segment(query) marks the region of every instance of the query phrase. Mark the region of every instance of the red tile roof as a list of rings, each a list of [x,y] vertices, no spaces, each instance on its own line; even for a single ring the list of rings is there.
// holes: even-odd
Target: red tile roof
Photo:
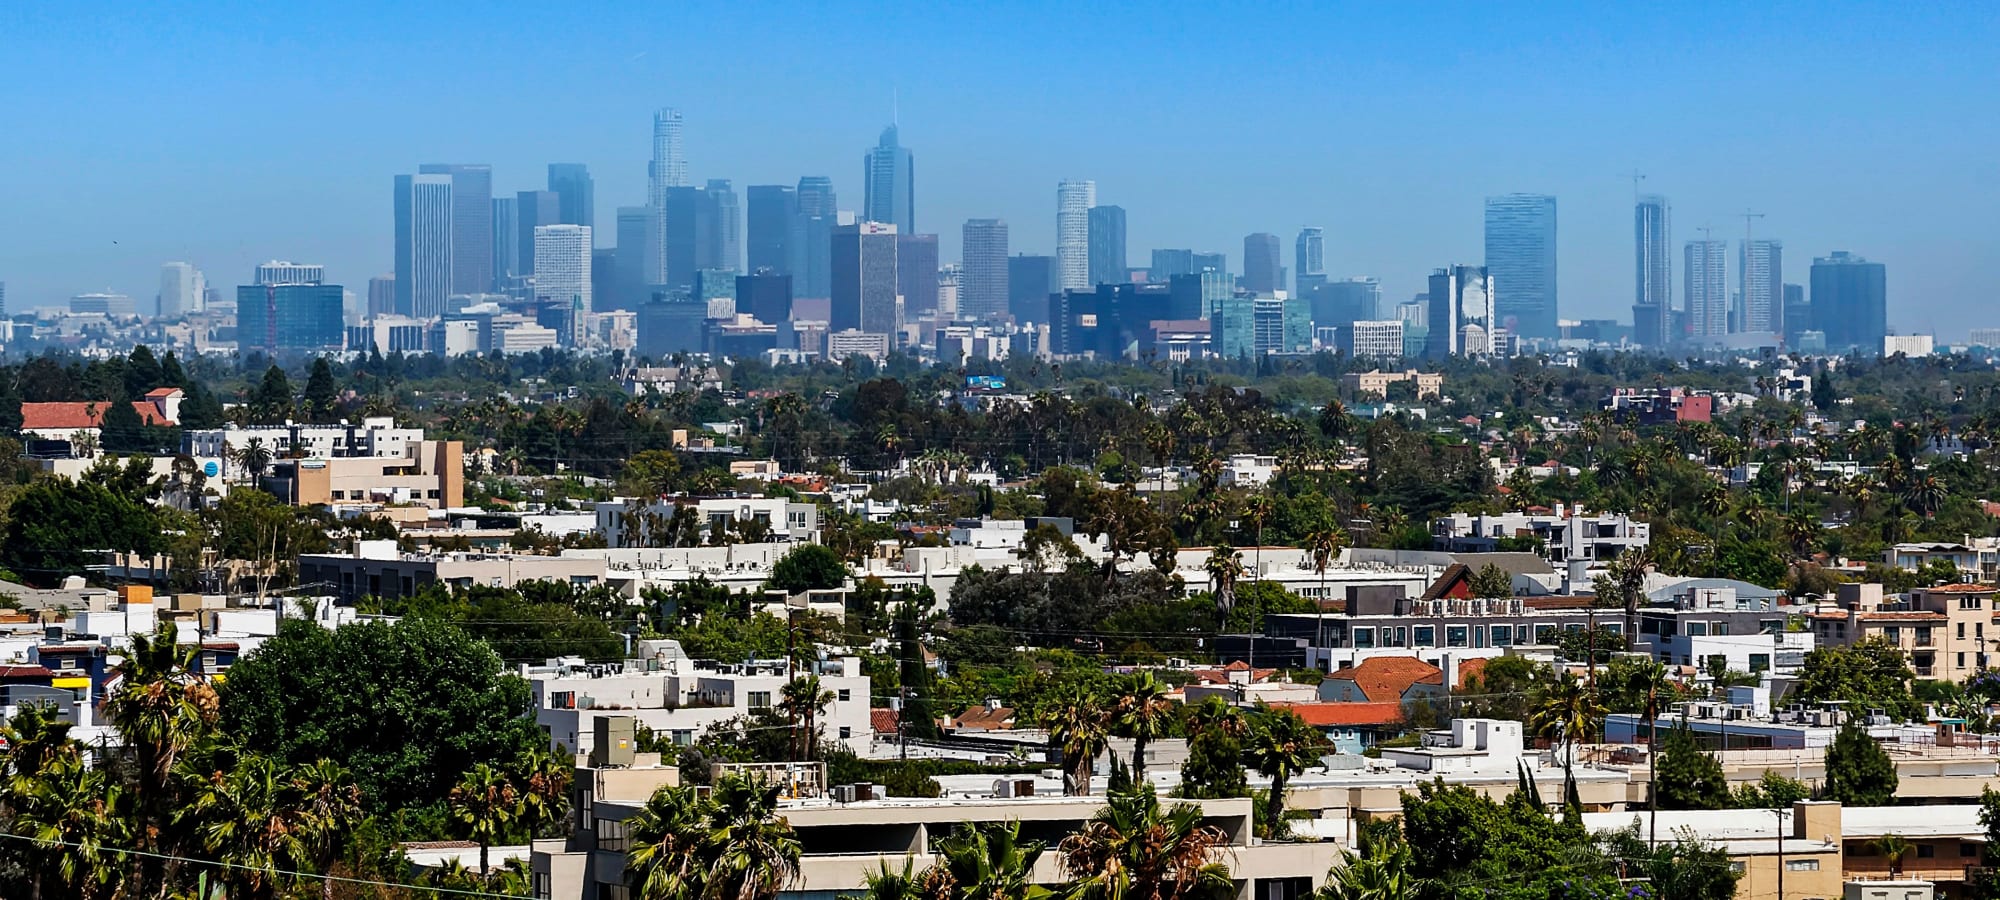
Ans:
[[[1370,702],[1400,702],[1404,693],[1414,684],[1421,683],[1443,685],[1443,678],[1441,669],[1413,657],[1371,657],[1355,667],[1337,670],[1326,676],[1327,680],[1353,681]]]
[[[35,665],[0,665],[0,678],[15,678],[48,677],[53,675],[52,671],[43,666]]]
[[[1000,730],[1011,729],[1015,713],[1015,709],[1008,707],[989,708],[984,706],[976,706],[967,709],[951,720],[950,727],[962,730]]]
[[[1314,703],[1271,703],[1272,707],[1289,709],[1309,725],[1319,727],[1350,725],[1394,725],[1403,722],[1403,711],[1400,702],[1318,702]]]
[[[172,387],[160,387],[147,392],[144,396],[150,399],[162,399],[169,398],[181,393],[181,389]]]
[[[1483,677],[1488,660],[1484,658],[1474,658],[1462,660],[1458,663],[1458,688],[1463,689],[1469,687],[1474,680]]]
[[[108,406],[106,401],[88,401],[84,402],[57,402],[21,403],[22,430],[56,429],[77,430],[100,428],[104,409]],[[163,416],[153,403],[136,401],[131,404],[143,423],[149,425],[171,425],[176,424]]]
[[[894,734],[900,731],[900,721],[898,711],[886,708],[872,708],[870,712],[872,732],[879,734]]]

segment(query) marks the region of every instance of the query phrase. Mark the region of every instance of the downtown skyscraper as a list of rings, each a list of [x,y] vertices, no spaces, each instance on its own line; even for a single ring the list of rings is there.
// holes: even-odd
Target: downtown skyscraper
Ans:
[[[1307,296],[1311,287],[1325,281],[1326,271],[1324,257],[1324,228],[1316,226],[1309,226],[1301,229],[1295,243],[1294,275],[1295,292],[1302,296]]]
[[[795,298],[825,299],[831,297],[831,270],[830,253],[832,233],[838,219],[837,200],[831,180],[828,176],[804,176],[799,180],[795,194],[798,213],[792,244],[795,261],[792,268]]]
[[[869,150],[864,158],[864,199],[863,216],[866,220],[896,225],[899,234],[908,235],[916,233],[914,218],[913,157],[910,149],[900,146],[898,126],[892,124],[884,129],[877,146]]]
[[[1726,272],[1727,240],[1705,240],[1684,242],[1684,303],[1688,336],[1692,340],[1717,340],[1729,334],[1730,297]]]
[[[554,192],[559,196],[559,223],[593,227],[595,206],[594,182],[585,163],[550,163],[547,168],[547,190]]]
[[[795,188],[787,185],[751,185],[746,188],[746,217],[747,227],[745,245],[747,253],[746,273],[753,274],[763,270],[783,274],[793,274],[793,234],[798,214],[798,200]]]
[[[897,311],[897,238],[895,226],[886,223],[860,222],[853,225],[836,226],[832,234],[830,332],[853,330],[892,337],[901,325]]]
[[[1810,309],[1814,323],[1824,334],[1827,351],[1839,353],[1856,350],[1869,354],[1881,353],[1887,333],[1886,316],[1886,266],[1871,262],[1845,251],[1835,251],[1828,256],[1815,258],[1810,271]]]
[[[1554,196],[1535,194],[1508,194],[1485,199],[1485,262],[1494,287],[1495,327],[1505,328],[1515,335],[1537,338],[1558,338],[1557,257],[1557,204]]]
[[[652,241],[656,245],[654,254],[649,254],[647,280],[651,285],[668,283],[667,216],[668,196],[670,189],[688,187],[687,170],[683,142],[683,120],[680,112],[672,108],[661,108],[653,115],[652,152],[648,173],[648,206],[653,212]]]
[[[533,231],[533,250],[536,275],[533,295],[540,304],[565,308],[578,315],[593,311],[593,269],[591,229],[586,226],[562,224],[537,226]]]
[[[990,321],[1009,312],[1009,237],[1007,224],[1003,219],[969,219],[962,228],[961,268],[958,318],[967,321]]]
[[[1088,260],[1089,234],[1089,210],[1096,205],[1095,182],[1088,180],[1064,180],[1058,184],[1057,239],[1058,289],[1081,290],[1091,286]]]
[[[1130,282],[1130,275],[1127,263],[1126,213],[1122,207],[1110,205],[1092,207],[1088,214],[1088,259],[1089,279],[1092,284],[1117,284]]]
[[[490,290],[494,282],[491,189],[492,177],[491,166],[483,164],[423,164],[418,174],[450,176],[452,183],[453,218],[452,223],[452,294],[481,293]]]
[[[447,299],[453,292],[453,179],[450,175],[422,174],[395,176],[394,219],[395,312],[420,318],[442,317],[447,307]]]
[[[536,245],[536,228],[547,225],[561,224],[561,195],[552,191],[521,191],[516,194],[513,213],[514,233],[511,237],[516,246],[514,254],[515,270],[509,274],[524,276],[535,275]]]
[[[1740,294],[1743,317],[1739,330],[1746,333],[1784,335],[1784,290],[1781,240],[1751,239],[1743,242],[1739,258]]]
[[[1241,286],[1244,290],[1257,295],[1270,295],[1281,289],[1283,285],[1280,238],[1273,234],[1259,232],[1244,237],[1244,265]]]
[[[1635,199],[1635,215],[1636,293],[1633,307],[1635,343],[1643,347],[1657,349],[1670,345],[1679,337],[1672,327],[1670,233],[1670,207],[1665,197],[1658,195],[1642,195]]]

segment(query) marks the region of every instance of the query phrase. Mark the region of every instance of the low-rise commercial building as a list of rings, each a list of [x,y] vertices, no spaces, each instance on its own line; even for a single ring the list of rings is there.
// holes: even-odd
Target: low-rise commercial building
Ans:
[[[490,553],[401,553],[392,540],[358,540],[354,552],[343,554],[306,554],[299,557],[299,582],[326,585],[326,590],[348,604],[366,596],[393,598],[412,596],[433,582],[456,589],[477,585],[506,588],[528,581],[562,581],[581,588],[605,583],[607,568],[604,558]]]

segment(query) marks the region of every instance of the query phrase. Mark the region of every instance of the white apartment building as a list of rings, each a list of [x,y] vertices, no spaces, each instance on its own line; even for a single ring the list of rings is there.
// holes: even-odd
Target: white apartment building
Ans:
[[[353,458],[358,457],[403,458],[426,439],[423,428],[398,428],[392,417],[363,418],[359,424],[344,422],[333,425],[290,423],[284,425],[243,427],[232,424],[218,429],[188,430],[183,433],[183,453],[199,460],[214,460],[219,466],[221,476],[239,478],[238,456],[254,439],[276,459],[294,456],[311,459]]]
[[[1219,480],[1222,486],[1256,488],[1269,484],[1278,466],[1278,457],[1271,455],[1237,454],[1227,459]]]
[[[691,502],[701,519],[704,535],[722,523],[760,522],[769,529],[768,542],[818,542],[820,526],[819,511],[817,504],[794,502],[782,497],[746,497],[713,498],[645,501],[638,498],[618,498],[595,504],[598,531],[604,534],[608,548],[646,547],[649,535],[671,522],[677,510]]]
[[[1385,320],[1354,321],[1351,326],[1351,355],[1356,357],[1389,358],[1398,358],[1404,355],[1404,321],[1398,320]]]
[[[1450,514],[1433,520],[1432,534],[1439,549],[1454,552],[1487,552],[1494,551],[1502,538],[1532,537],[1542,542],[1549,561],[1559,564],[1573,560],[1610,561],[1629,549],[1647,546],[1650,539],[1650,526],[1621,513],[1587,513],[1579,509],[1566,509],[1559,504],[1553,512],[1544,514],[1510,513],[1495,515]]]
[[[523,668],[534,693],[537,723],[548,733],[552,747],[587,754],[593,749],[596,718],[608,716],[626,716],[679,746],[690,746],[710,725],[777,706],[792,675],[785,660],[760,660],[723,665],[677,658],[629,662],[615,671],[572,664]],[[814,666],[823,690],[835,695],[819,722],[826,740],[842,742],[859,755],[868,753],[872,740],[870,679],[863,673],[859,657],[840,657],[821,661]]]

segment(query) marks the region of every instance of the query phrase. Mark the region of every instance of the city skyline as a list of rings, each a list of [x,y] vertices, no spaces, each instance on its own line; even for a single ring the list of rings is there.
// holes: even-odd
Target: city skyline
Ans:
[[[1017,249],[1054,253],[1054,222],[1037,199],[1069,172],[1087,172],[1128,211],[1132,259],[1164,246],[1228,251],[1247,233],[1293,234],[1309,223],[1325,226],[1329,277],[1378,276],[1391,298],[1419,292],[1434,260],[1479,256],[1482,197],[1524,190],[1558,196],[1563,206],[1560,289],[1563,316],[1629,319],[1633,277],[1624,236],[1632,168],[1645,172],[1644,190],[1673,198],[1677,242],[1703,224],[1729,229],[1734,212],[1751,206],[1770,214],[1757,230],[1783,236],[1798,261],[1845,249],[1898,269],[1890,323],[1903,332],[1970,319],[1997,239],[1976,227],[1977,192],[1946,187],[1972,179],[1995,125],[1979,119],[1943,147],[1918,140],[1954,103],[1926,95],[1934,82],[1989,89],[1996,73],[1976,63],[1995,30],[1990,17],[1854,5],[1833,16],[1814,9],[1814,35],[1787,26],[1805,11],[1728,11],[1699,27],[1650,11],[1602,10],[1603,21],[1551,11],[1469,13],[1502,43],[1531,34],[1539,45],[1603,33],[1650,34],[1507,62],[1487,53],[1423,72],[1398,59],[1440,16],[1367,10],[1345,18],[1364,48],[1339,85],[1310,91],[1310,99],[1337,98],[1333,119],[1363,129],[1329,147],[1266,103],[1227,103],[1257,87],[1216,76],[1253,52],[1297,57],[1330,14],[1307,9],[1274,47],[1250,39],[1274,18],[1184,8],[1173,17],[1199,23],[1214,59],[1168,66],[1192,41],[1154,28],[1136,48],[1090,62],[1066,59],[1077,41],[950,10],[870,34],[835,11],[798,11],[773,39],[788,47],[812,34],[910,48],[904,65],[939,77],[897,80],[905,140],[927,151],[923,220],[941,239],[941,260],[960,259],[956,224],[973,217],[1010,220]],[[16,310],[103,288],[148,298],[163,262],[183,259],[228,284],[244,266],[274,255],[322,260],[349,284],[392,268],[380,179],[429,159],[475,159],[492,166],[495,197],[541,187],[552,161],[581,161],[595,178],[595,219],[647,201],[648,114],[663,105],[682,111],[684,178],[730,178],[739,188],[825,173],[860,206],[852,154],[880,130],[892,89],[877,79],[801,81],[712,63],[745,46],[748,17],[699,6],[689,12],[729,36],[665,53],[645,49],[664,27],[612,10],[579,27],[595,62],[563,70],[574,50],[484,84],[432,63],[399,73],[394,95],[376,78],[355,82],[341,56],[360,44],[410,42],[426,16],[400,10],[310,53],[313,65],[282,73],[241,24],[199,12],[170,28],[153,12],[106,25],[132,58],[107,71],[86,72],[80,47],[97,33],[77,22],[0,12],[18,48],[0,65],[23,90],[15,121],[55,143],[12,148],[3,159],[48,175],[8,189],[10,219],[0,224],[0,268]],[[1167,148],[1137,132],[1073,128],[1135,77],[1220,110],[1216,131],[1267,135],[1239,152],[1206,138]],[[1496,123],[1475,151],[1414,142],[1410,107],[1461,94]],[[325,110],[331,133],[308,148],[226,122],[227,111],[280,99]],[[165,63],[192,27],[261,79],[224,78],[220,65],[197,66],[171,88],[119,76]],[[1776,101],[1755,113],[1696,106],[1715,70],[1741,74],[1752,56],[1759,74],[1784,72]],[[501,52],[520,48],[550,13],[523,6],[466,26]],[[990,100],[968,78],[981,60],[1047,42]],[[1655,67],[1645,78],[1618,73],[1559,105],[1521,98],[1641,59]],[[1699,116],[1718,141],[1650,140],[1634,123]],[[1922,63],[1889,54],[1867,79],[1843,71],[1842,59],[1923,41]],[[112,127],[158,130],[156,159],[132,158],[106,137]],[[936,27],[958,35],[977,23],[993,33],[975,45],[950,48],[909,39]],[[499,115],[560,94],[581,100],[544,103],[551,117],[526,134]],[[1865,145],[1829,139],[1859,117],[1870,123]],[[1087,23],[1116,28],[1134,15],[1091,10]],[[788,121],[800,139],[772,140],[774,123]],[[1808,100],[1842,95],[1837,117]],[[1022,136],[1053,130],[1067,139],[1037,145]],[[449,89],[448,105],[406,98]],[[721,90],[721,71],[744,78],[739,90]],[[162,119],[188,109],[216,110],[181,122]],[[1229,173],[1190,185],[1186,171]],[[1042,103],[997,103],[1023,90]],[[313,208],[312,216],[287,215],[288,203]],[[1709,46],[1718,26],[1732,38]]]

